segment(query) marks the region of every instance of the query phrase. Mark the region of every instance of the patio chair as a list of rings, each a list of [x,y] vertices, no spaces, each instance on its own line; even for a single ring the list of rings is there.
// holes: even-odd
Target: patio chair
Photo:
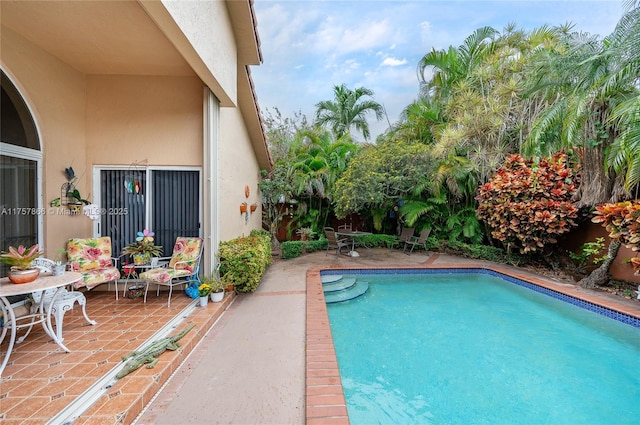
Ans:
[[[338,226],[338,231],[341,232],[339,231],[351,232],[352,230],[352,225],[350,224],[343,224]]]
[[[421,232],[419,237],[411,237],[409,240],[405,241],[403,252],[405,252],[406,248],[411,244],[411,249],[407,255],[410,255],[416,246],[423,246],[425,250],[427,250],[426,243],[431,230],[431,228],[424,228]]]
[[[412,238],[415,230],[413,227],[403,227],[400,235],[397,240],[398,246],[399,249],[399,246],[404,244]],[[395,243],[391,246],[395,248]]]
[[[170,260],[166,267],[160,267],[149,270],[140,274],[140,279],[146,281],[146,285],[144,297],[144,302],[146,302],[149,284],[155,284],[157,287],[157,296],[161,286],[169,286],[168,307],[170,307],[172,292],[174,286],[182,285],[184,290],[185,283],[193,279],[199,281],[198,273],[203,247],[203,242],[201,238],[193,237],[178,237],[174,246],[172,257],[168,257],[158,258],[159,262]]]
[[[65,312],[71,310],[76,302],[82,307],[82,313],[86,321],[92,325],[96,325],[97,322],[89,318],[86,312],[86,298],[83,293],[76,291],[69,291],[65,288],[61,289],[52,305],[53,297],[57,290],[56,288],[43,291],[33,292],[31,295],[33,302],[31,305],[31,314],[35,314],[42,299],[44,309],[47,313],[50,310],[55,319],[56,325],[56,336],[61,341],[63,340],[62,333],[64,316]],[[51,272],[55,264],[52,260],[40,257],[36,259],[32,262],[33,266],[40,268],[43,272]],[[25,334],[17,342],[21,342],[30,334],[31,326]]]
[[[73,238],[68,241],[67,246],[67,253],[70,270],[81,273],[83,278],[74,285],[75,289],[85,287],[89,290],[100,284],[113,281],[116,282],[116,297],[117,295],[117,281],[120,277],[120,272],[117,267],[117,258],[112,258],[112,249],[111,238],[107,236],[106,237],[86,238]]]
[[[336,255],[340,255],[342,247],[349,247],[350,245],[348,238],[339,239],[336,235],[335,230],[331,227],[325,227],[324,230],[325,236],[328,242],[327,247],[325,254],[325,256],[329,249],[336,249]]]

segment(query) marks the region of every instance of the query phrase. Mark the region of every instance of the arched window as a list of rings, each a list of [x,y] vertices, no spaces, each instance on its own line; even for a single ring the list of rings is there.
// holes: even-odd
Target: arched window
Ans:
[[[6,251],[9,246],[31,245],[40,242],[40,232],[43,214],[39,207],[40,179],[42,155],[37,129],[32,116],[23,98],[5,73],[1,70],[0,89],[1,87],[0,106],[0,250]]]

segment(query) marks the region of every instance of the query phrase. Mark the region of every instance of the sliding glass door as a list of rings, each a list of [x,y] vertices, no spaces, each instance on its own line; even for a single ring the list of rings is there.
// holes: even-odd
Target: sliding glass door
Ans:
[[[135,170],[111,169],[102,168],[100,172],[100,205],[103,210],[101,217],[99,233],[104,236],[111,236],[114,255],[118,255],[125,246],[135,241],[138,232],[148,229],[155,233],[155,244],[163,246],[163,256],[170,256],[177,236],[201,236],[200,169],[168,169],[136,168]]]

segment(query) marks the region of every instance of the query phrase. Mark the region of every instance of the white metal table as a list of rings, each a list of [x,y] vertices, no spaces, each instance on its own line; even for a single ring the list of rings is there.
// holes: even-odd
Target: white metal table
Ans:
[[[0,366],[0,377],[7,364],[16,340],[17,330],[22,328],[31,327],[35,324],[40,323],[45,331],[53,340],[56,344],[66,352],[71,352],[58,338],[52,327],[51,318],[51,309],[45,312],[44,303],[45,297],[42,297],[35,313],[17,317],[8,297],[12,296],[27,295],[31,293],[56,288],[58,288],[51,300],[52,306],[58,294],[63,287],[70,285],[82,279],[82,274],[75,272],[67,272],[58,276],[52,276],[51,272],[44,272],[33,282],[22,284],[14,284],[10,282],[8,278],[0,278],[0,309],[2,309],[4,317],[4,322],[0,336],[0,344],[4,339],[10,326],[11,330],[9,344],[2,363]],[[23,321],[27,319],[27,323],[17,324],[17,321]]]

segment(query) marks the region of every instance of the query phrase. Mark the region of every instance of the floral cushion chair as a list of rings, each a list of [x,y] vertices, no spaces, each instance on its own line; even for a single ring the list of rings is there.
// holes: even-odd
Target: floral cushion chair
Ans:
[[[74,238],[69,240],[67,244],[67,253],[70,270],[81,273],[83,279],[73,285],[76,288],[84,287],[91,289],[100,284],[106,282],[115,281],[120,278],[120,273],[115,264],[116,259],[112,258],[112,249],[110,237],[99,237],[95,238]]]
[[[183,285],[192,278],[198,280],[198,272],[203,245],[202,239],[194,237],[178,237],[174,246],[173,253],[170,259],[169,264],[165,267],[155,268],[140,274],[140,278],[147,283],[145,290],[144,301],[145,303],[150,282],[157,285],[157,293],[158,295],[160,286],[169,286],[168,306],[170,307],[173,286]],[[162,262],[163,258],[158,260]]]

